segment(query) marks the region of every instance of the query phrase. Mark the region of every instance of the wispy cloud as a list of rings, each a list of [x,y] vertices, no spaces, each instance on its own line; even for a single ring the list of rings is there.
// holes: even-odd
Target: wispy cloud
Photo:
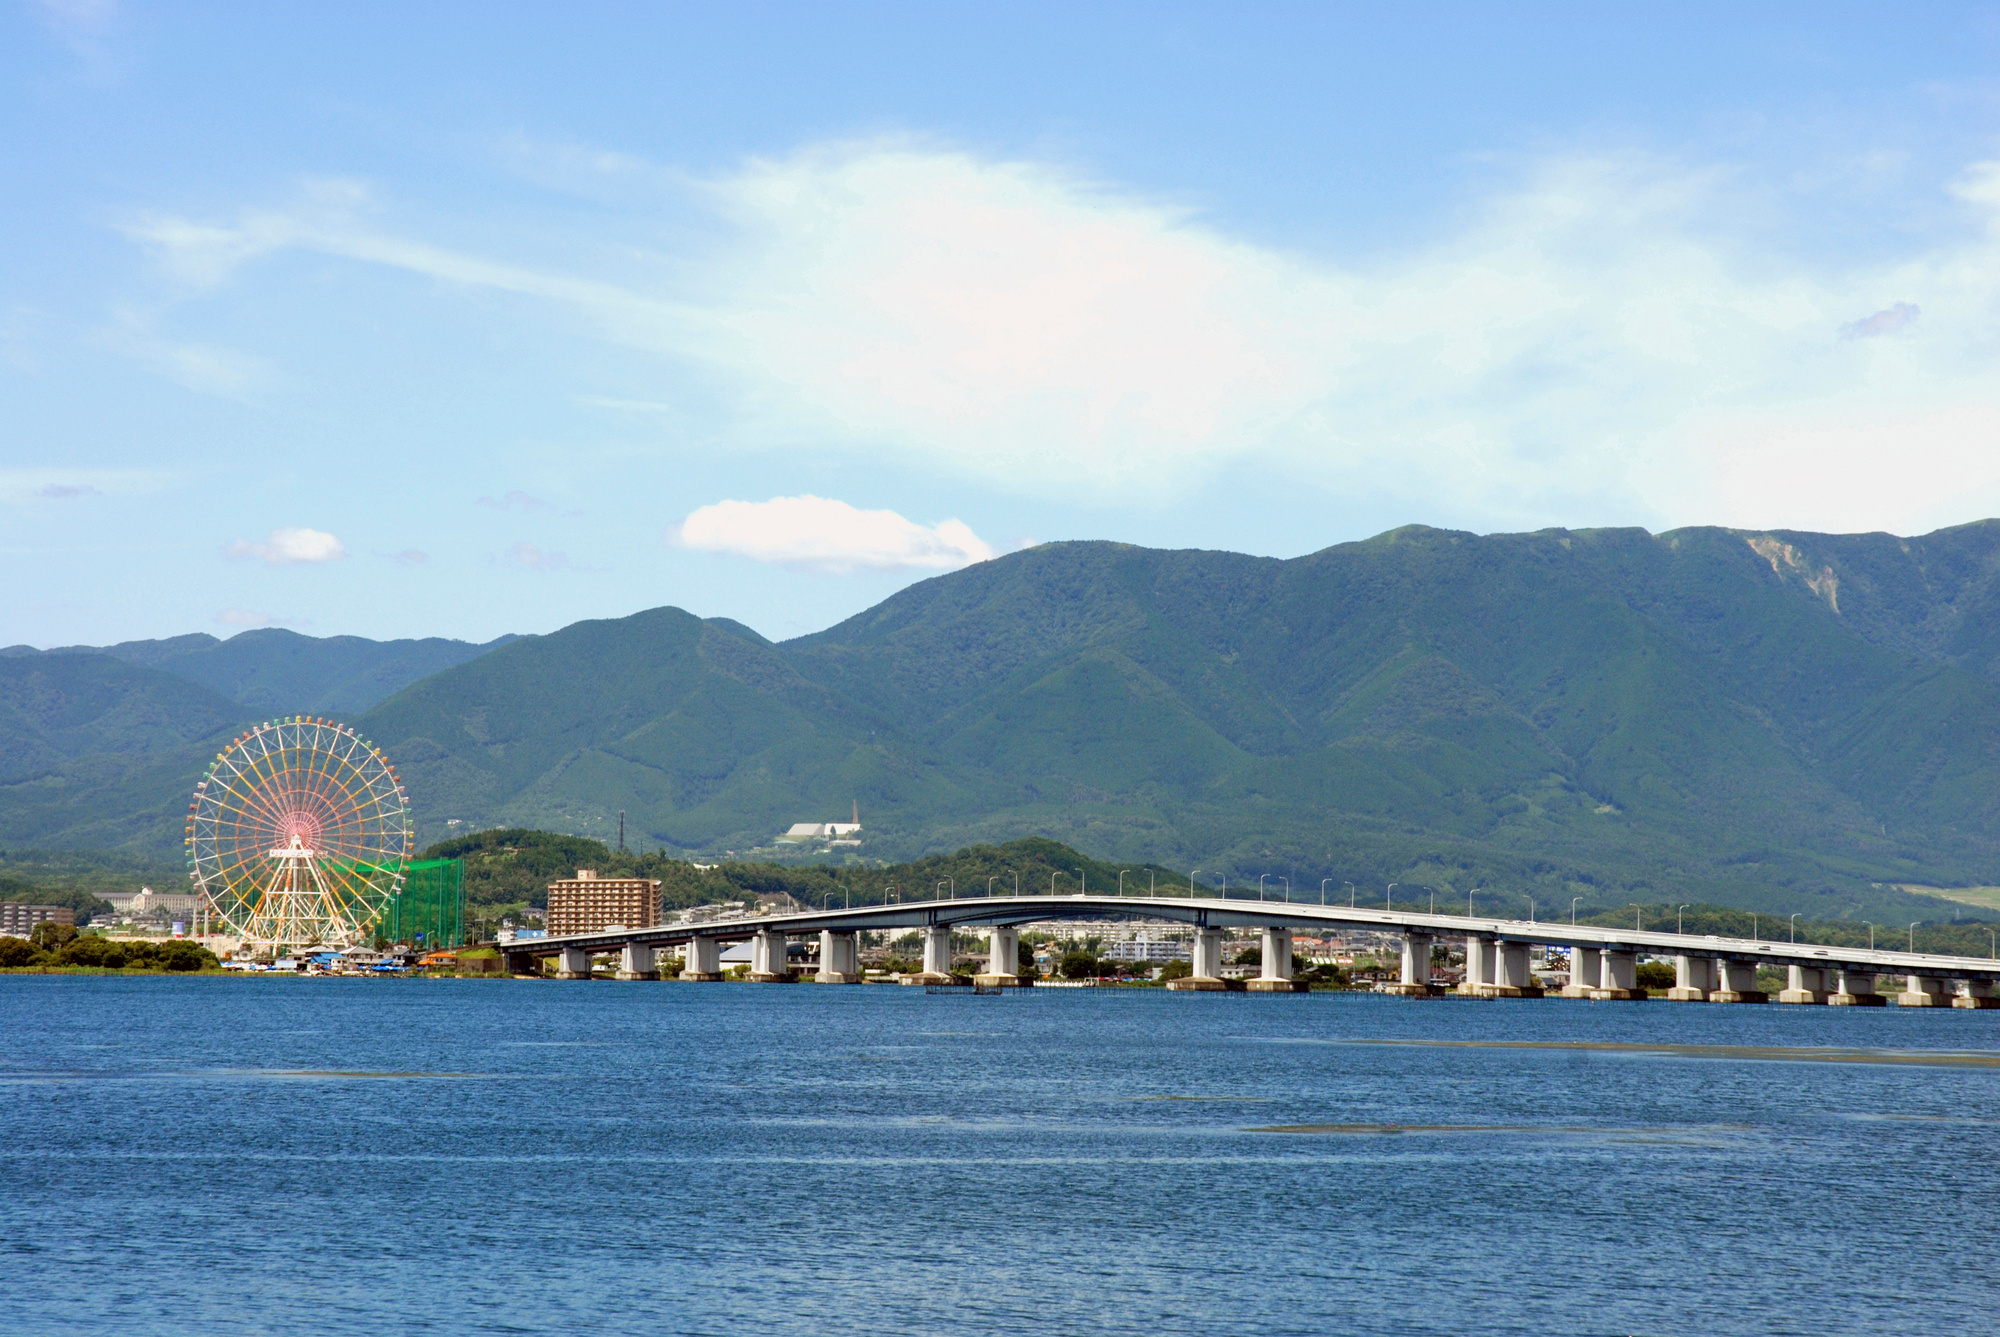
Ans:
[[[244,629],[280,626],[306,625],[300,622],[277,617],[258,611],[244,610],[232,607],[224,610],[215,615],[214,621],[220,625]]]
[[[63,502],[102,496],[129,495],[157,490],[169,476],[159,471],[28,467],[24,468],[0,468],[0,504],[25,505],[41,502]]]
[[[759,502],[725,501],[701,508],[688,515],[674,537],[687,548],[838,572],[866,569],[951,570],[992,558],[995,552],[966,525],[955,518],[927,528],[891,510],[862,510],[842,501],[806,495]]]
[[[409,566],[418,566],[426,564],[429,559],[427,554],[421,550],[407,549],[392,555],[391,559],[400,565]]]
[[[360,187],[328,188],[295,206],[219,224],[155,216],[131,231],[189,282],[222,282],[260,254],[302,248],[577,308],[610,339],[707,372],[736,414],[722,441],[764,447],[811,440],[877,458],[888,452],[1015,490],[1121,498],[1187,492],[1232,463],[1262,461],[1331,488],[1508,526],[1593,516],[1839,528],[1901,527],[2000,488],[1990,420],[2000,416],[2000,371],[1983,352],[2000,333],[2000,164],[1977,163],[1944,189],[1976,226],[1877,265],[1820,270],[1730,231],[1737,210],[1724,173],[1617,155],[1549,159],[1473,210],[1452,236],[1362,264],[1291,253],[1236,238],[1189,211],[1128,195],[1046,165],[873,142],[819,148],[748,165],[697,190],[735,230],[679,292],[558,272],[561,266],[496,260],[393,234]]]
[[[29,0],[31,7],[39,12],[45,29],[84,63],[97,78],[108,78],[116,73],[119,63],[114,57],[114,40],[121,7],[113,0]]]
[[[595,573],[599,568],[574,562],[566,552],[558,550],[545,550],[530,542],[520,541],[508,550],[508,559],[515,565],[524,569],[555,572]]]
[[[1912,325],[1921,314],[1921,309],[1913,303],[1899,302],[1862,319],[1841,326],[1839,333],[1843,339],[1872,338],[1896,333]]]
[[[273,380],[269,367],[262,359],[240,351],[202,342],[178,340],[159,333],[154,315],[123,307],[115,313],[116,323],[102,334],[102,343],[116,351],[132,358],[192,391],[233,399],[244,399]]]
[[[270,567],[322,563],[344,559],[347,555],[344,545],[332,534],[308,528],[275,528],[263,542],[236,540],[225,549],[225,555],[234,560],[255,559]]]

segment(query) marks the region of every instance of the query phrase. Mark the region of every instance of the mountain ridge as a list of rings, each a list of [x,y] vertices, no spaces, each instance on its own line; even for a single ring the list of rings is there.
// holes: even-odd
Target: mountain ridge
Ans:
[[[755,847],[787,824],[863,807],[871,854],[897,858],[1028,835],[1064,840],[1102,856],[1305,877],[1316,870],[1447,887],[1490,876],[1568,896],[1678,887],[1749,907],[1776,898],[1836,914],[1892,883],[2000,883],[2000,522],[1984,521],[1914,538],[1712,528],[1563,530],[1483,536],[1413,525],[1291,559],[1095,542],[1048,544],[920,582],[823,631],[775,644],[738,623],[662,608],[507,643],[405,685],[355,720],[396,759],[428,823],[534,826],[601,838],[624,809],[637,839],[693,853]],[[0,788],[0,840],[50,842],[49,807],[35,819]],[[70,761],[139,792],[145,783],[93,753]]]

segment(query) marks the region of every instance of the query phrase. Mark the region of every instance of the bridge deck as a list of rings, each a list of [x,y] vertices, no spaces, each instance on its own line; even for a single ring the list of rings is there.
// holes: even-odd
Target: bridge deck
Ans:
[[[2000,979],[2000,960],[1861,948],[1396,910],[1230,899],[1211,896],[1161,897],[1085,895],[975,897],[758,916],[502,942],[501,949],[509,955],[551,956],[567,948],[610,953],[631,944],[659,947],[677,946],[697,937],[739,942],[771,928],[792,935],[934,927],[1008,926],[1049,920],[1136,917],[1209,928],[1361,928],[1395,932],[1410,930],[1444,936],[1470,935],[1526,943],[1623,949],[1659,955],[1723,956],[1766,963],[1960,979]]]

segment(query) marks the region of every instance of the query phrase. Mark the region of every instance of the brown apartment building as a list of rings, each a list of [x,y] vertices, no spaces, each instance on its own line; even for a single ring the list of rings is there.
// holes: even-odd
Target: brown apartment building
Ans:
[[[0,935],[27,937],[36,925],[43,922],[52,922],[72,926],[75,921],[75,911],[68,907],[5,903],[0,905]]]
[[[548,883],[546,930],[550,936],[596,932],[615,926],[630,928],[648,927],[660,923],[660,880],[637,878],[599,878],[593,869],[577,869],[575,877]]]

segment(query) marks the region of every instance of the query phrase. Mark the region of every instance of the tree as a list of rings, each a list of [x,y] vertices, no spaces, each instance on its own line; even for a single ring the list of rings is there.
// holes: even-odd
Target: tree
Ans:
[[[1662,990],[1674,987],[1677,981],[1677,972],[1675,966],[1658,962],[1649,962],[1638,965],[1635,970],[1635,983],[1640,988],[1649,990],[1658,989]]]
[[[1192,967],[1190,962],[1183,960],[1174,960],[1166,963],[1162,970],[1160,978],[1164,981],[1186,978],[1192,975]]]
[[[39,963],[43,958],[43,953],[29,940],[11,936],[0,936],[0,968],[21,968]]]
[[[94,935],[86,935],[73,938],[57,950],[55,958],[60,964],[116,969],[123,969],[128,962],[127,944],[113,941]]]
[[[1080,949],[1073,949],[1064,954],[1058,966],[1059,973],[1066,978],[1073,979],[1092,978],[1097,972],[1097,959],[1088,951]]]
[[[162,944],[159,949],[159,962],[164,969],[173,972],[194,972],[207,968],[219,967],[219,960],[213,953],[195,943],[185,940],[171,940]]]
[[[45,921],[34,926],[29,941],[46,950],[56,949],[76,938],[79,934],[75,926],[52,921]]]

